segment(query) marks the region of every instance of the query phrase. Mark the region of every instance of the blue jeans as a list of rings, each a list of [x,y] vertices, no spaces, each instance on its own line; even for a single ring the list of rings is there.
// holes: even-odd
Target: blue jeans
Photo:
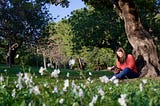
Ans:
[[[113,75],[118,79],[122,79],[127,77],[128,78],[135,78],[139,77],[139,74],[134,72],[134,71],[129,68],[127,68],[123,69],[120,73]]]

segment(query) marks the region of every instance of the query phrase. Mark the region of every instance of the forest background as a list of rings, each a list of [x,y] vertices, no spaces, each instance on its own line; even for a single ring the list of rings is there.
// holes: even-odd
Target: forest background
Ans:
[[[76,63],[75,68],[79,69],[78,60],[81,57],[87,64],[87,68],[95,70],[103,69],[107,67],[115,64],[115,57],[114,52],[117,47],[123,47],[128,53],[132,53],[132,48],[127,39],[124,28],[123,21],[118,17],[113,9],[113,5],[103,6],[105,5],[86,4],[86,8],[79,9],[72,12],[70,17],[62,19],[61,21],[55,22],[53,18],[50,13],[45,2],[36,1],[20,0],[16,0],[12,1],[8,0],[8,2],[2,1],[0,8],[0,23],[1,21],[0,28],[0,63],[5,64],[7,63],[10,67],[14,64],[22,65],[37,66],[37,67],[42,66],[47,67],[48,63],[57,65],[61,68],[67,68],[69,58],[72,57],[76,59]],[[143,25],[147,31],[151,34],[155,41],[160,52],[159,33],[160,35],[160,2],[156,0],[146,1],[148,0],[135,0],[135,3],[138,9],[141,20]],[[65,3],[59,4],[63,7],[69,6],[68,3],[63,2]]]

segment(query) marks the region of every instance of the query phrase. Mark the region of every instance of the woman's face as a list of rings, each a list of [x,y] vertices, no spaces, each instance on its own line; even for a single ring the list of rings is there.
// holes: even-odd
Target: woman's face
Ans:
[[[115,52],[117,53],[118,57],[121,57],[119,58],[123,57],[124,53],[123,55],[123,52],[119,51]]]

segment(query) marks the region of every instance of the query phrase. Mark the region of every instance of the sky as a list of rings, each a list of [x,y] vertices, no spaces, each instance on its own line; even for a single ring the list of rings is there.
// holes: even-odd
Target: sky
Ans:
[[[53,18],[57,18],[53,20],[55,21],[56,22],[57,22],[61,20],[63,17],[64,19],[66,15],[67,18],[68,14],[70,17],[70,13],[74,10],[84,8],[85,6],[84,2],[81,1],[83,0],[69,0],[70,4],[69,2],[69,7],[68,8],[64,8],[59,5],[57,6],[53,5],[49,7],[49,10],[53,17]]]

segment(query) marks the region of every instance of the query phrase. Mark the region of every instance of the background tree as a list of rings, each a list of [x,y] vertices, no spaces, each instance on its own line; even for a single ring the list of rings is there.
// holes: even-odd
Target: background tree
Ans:
[[[129,44],[126,37],[125,36],[124,31],[124,27],[120,24],[122,24],[122,22],[115,14],[115,13],[112,8],[105,7],[97,9],[91,6],[87,7],[89,8],[85,8],[80,10],[73,11],[72,14],[69,19],[69,23],[71,24],[73,32],[74,32],[73,43],[74,41],[74,47],[75,51],[81,50],[84,45],[92,50],[94,47],[103,48],[110,48],[113,50],[115,50],[117,46],[122,46],[122,44],[126,44],[125,46]]]
[[[26,45],[26,47],[33,45],[38,38],[42,35],[41,32],[41,31],[49,21],[50,17],[48,14],[48,10],[46,8],[44,3],[37,1],[31,1],[25,0],[27,1],[21,0],[15,0],[9,1],[11,0],[4,0],[6,1],[1,1],[0,6],[0,34],[0,47],[5,48],[7,53],[6,57],[6,61],[10,67],[13,62],[14,64],[14,58],[16,54],[16,52],[22,45],[22,44]],[[43,7],[43,11],[42,9]]]

